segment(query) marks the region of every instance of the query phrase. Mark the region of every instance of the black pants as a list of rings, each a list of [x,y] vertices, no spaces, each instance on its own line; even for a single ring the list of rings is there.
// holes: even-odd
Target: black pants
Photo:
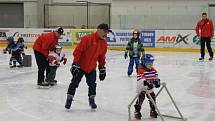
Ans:
[[[80,82],[83,76],[84,74],[86,78],[86,82],[88,86],[88,96],[90,97],[92,95],[96,95],[96,70],[94,70],[89,73],[87,73],[81,70],[76,77],[73,77],[69,86],[67,94],[73,95],[74,97],[76,90],[76,88],[78,88]]]
[[[10,63],[11,62],[14,60],[15,60],[21,65],[23,65],[21,54],[21,51],[17,50],[16,51],[12,51],[12,54],[10,55],[12,55],[10,59]],[[16,65],[16,61],[15,64],[13,65]]]
[[[201,37],[201,41],[200,39],[201,45],[201,57],[204,58],[205,54],[205,44],[206,42],[207,49],[209,53],[209,56],[212,57],[213,57],[213,52],[211,46],[211,38],[209,37]]]
[[[50,72],[47,74],[46,81],[51,82],[49,81],[54,81],[54,80],[56,76],[56,72],[58,67],[56,66],[49,66]]]
[[[43,82],[44,82],[45,75],[44,77],[45,70],[46,72],[46,77],[50,71],[49,66],[48,60],[46,58],[42,53],[35,51],[34,52],[35,56],[37,65],[38,67],[38,78],[37,83],[40,84]]]
[[[151,101],[149,97],[146,93],[146,92],[143,91],[143,93],[142,91],[138,98],[136,102],[135,106],[134,106],[136,111],[140,111],[142,104],[145,99],[145,94],[149,100],[150,110],[155,111],[155,107]],[[156,104],[156,97],[154,92],[151,92],[150,95]]]

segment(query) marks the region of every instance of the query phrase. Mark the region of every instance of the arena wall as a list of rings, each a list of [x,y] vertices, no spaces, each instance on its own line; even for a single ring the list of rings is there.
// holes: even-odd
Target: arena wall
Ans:
[[[200,47],[200,41],[198,37],[196,35],[194,30],[147,30],[143,29],[139,32],[141,32],[140,37],[143,44],[146,49],[146,50],[157,51],[168,51],[189,52],[198,52]],[[3,47],[2,48],[6,46],[6,39],[8,36],[12,36],[17,40],[19,36],[24,38],[26,44],[31,48],[33,44],[37,37],[44,33],[54,31],[54,29],[41,29],[33,28],[35,29],[29,28],[0,28],[0,47]],[[109,49],[114,50],[124,50],[127,43],[132,36],[132,31],[134,30],[119,30],[115,29],[114,28],[113,33],[108,34],[107,42],[108,42]],[[66,48],[72,48],[78,44],[80,40],[80,37],[85,36],[83,35],[89,34],[95,31],[94,29],[65,29],[64,35],[62,37],[59,41],[59,44],[65,47]],[[214,41],[215,39],[212,39],[212,43],[211,44],[213,49],[215,47],[215,43]]]

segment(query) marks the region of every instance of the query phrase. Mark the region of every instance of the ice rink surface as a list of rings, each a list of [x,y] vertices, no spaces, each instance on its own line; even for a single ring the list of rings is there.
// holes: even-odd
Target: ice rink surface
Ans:
[[[37,75],[37,68],[34,57],[33,52],[28,50],[25,54],[31,54],[33,66],[20,68],[10,69],[8,65],[10,55],[0,54],[0,121],[128,121],[128,113],[127,106],[136,94],[136,72],[131,77],[127,77],[127,73],[128,59],[125,61],[123,52],[109,51],[107,55],[107,78],[102,82],[97,79],[97,92],[96,101],[98,108],[96,112],[92,112],[88,104],[87,90],[88,90],[87,86],[85,82],[85,78],[83,78],[76,92],[75,98],[71,110],[67,112],[64,108],[67,90],[72,77],[69,70],[72,63],[72,58],[71,50],[67,50],[66,52],[68,59],[68,63],[59,67],[57,74],[58,85],[49,89],[38,89],[36,85]],[[154,52],[149,52],[155,56],[155,60],[154,67],[158,70],[161,81],[167,83],[167,86],[183,115],[190,121],[215,121],[215,61],[209,62],[210,61],[200,62],[198,61],[199,53]],[[166,92],[162,92],[157,99],[157,104],[161,111],[161,112],[165,114],[178,116],[177,112],[173,106]],[[149,116],[149,106],[147,98],[142,107],[142,114],[143,116],[142,121],[162,121],[159,117],[156,119],[151,119]],[[179,121],[179,120],[164,118],[168,121]],[[133,105],[132,107],[132,119],[133,117]]]

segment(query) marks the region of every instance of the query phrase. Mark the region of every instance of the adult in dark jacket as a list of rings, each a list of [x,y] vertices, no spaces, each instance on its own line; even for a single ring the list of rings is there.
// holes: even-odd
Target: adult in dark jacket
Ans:
[[[38,68],[38,76],[37,85],[40,86],[46,86],[50,85],[46,82],[44,82],[45,78],[44,74],[46,70],[46,76],[49,72],[49,63],[47,59],[50,50],[52,50],[58,43],[58,39],[60,38],[64,31],[63,28],[59,27],[56,31],[43,34],[37,38],[35,42],[34,43],[33,48],[37,64]]]

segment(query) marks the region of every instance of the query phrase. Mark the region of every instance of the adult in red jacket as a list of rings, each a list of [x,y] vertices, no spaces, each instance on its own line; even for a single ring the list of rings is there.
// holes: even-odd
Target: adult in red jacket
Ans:
[[[109,30],[109,26],[106,24],[100,24],[97,28],[96,32],[82,37],[80,42],[75,49],[73,53],[74,58],[72,66],[70,70],[73,76],[73,77],[69,86],[67,94],[67,98],[65,106],[66,109],[70,109],[73,98],[75,94],[76,89],[78,86],[84,74],[86,78],[86,82],[89,88],[88,89],[89,104],[93,110],[94,109],[98,107],[97,106],[94,99],[96,94],[96,73],[97,61],[99,64],[98,63],[99,73],[99,77],[101,81],[105,79],[106,75],[106,70],[105,65],[106,61],[105,61],[107,49],[106,35],[107,37],[108,32],[112,32]]]
[[[212,20],[208,19],[207,17],[207,13],[202,13],[202,19],[197,23],[196,28],[196,33],[199,38],[200,38],[201,48],[201,58],[200,56],[199,60],[204,60],[205,52],[205,42],[209,53],[210,58],[208,59],[211,60],[213,59],[213,52],[211,46],[211,40],[214,35],[214,31],[213,24]]]
[[[40,86],[48,86],[48,83],[44,81],[45,76],[44,75],[46,69],[46,76],[49,72],[49,63],[47,59],[50,50],[51,50],[58,44],[58,40],[63,33],[63,28],[59,27],[56,31],[44,34],[38,37],[34,43],[33,48],[36,60],[36,61],[38,68],[38,76],[37,85]]]

